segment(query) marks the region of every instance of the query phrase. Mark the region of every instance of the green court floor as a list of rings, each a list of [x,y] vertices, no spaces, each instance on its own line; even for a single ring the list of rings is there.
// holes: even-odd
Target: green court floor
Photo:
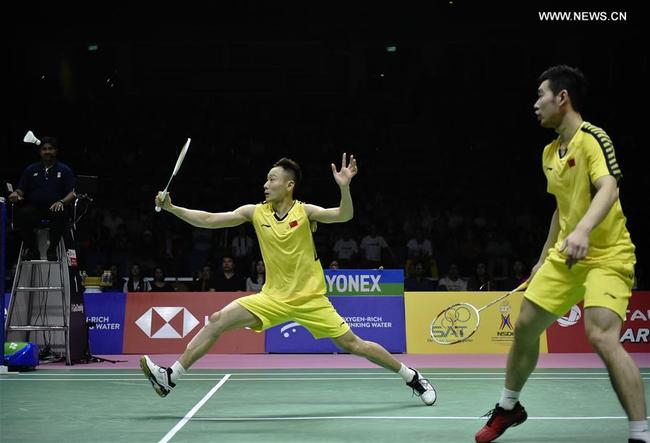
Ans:
[[[422,369],[437,389],[439,397],[435,406],[427,407],[414,397],[398,376],[381,370],[355,369],[323,370],[196,370],[187,375],[167,398],[158,397],[140,373],[133,370],[46,370],[0,377],[0,442],[232,442],[280,443],[317,442],[431,442],[449,443],[473,442],[473,434],[485,423],[482,415],[495,405],[503,383],[503,372],[495,369]],[[610,443],[627,441],[627,422],[603,369],[540,369],[533,374],[521,398],[530,415],[526,423],[507,432],[498,442],[595,442]],[[643,369],[646,395],[649,391],[650,371]]]

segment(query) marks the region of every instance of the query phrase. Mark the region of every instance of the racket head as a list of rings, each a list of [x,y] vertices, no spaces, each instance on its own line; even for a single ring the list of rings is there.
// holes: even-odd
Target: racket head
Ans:
[[[180,153],[176,163],[173,171],[172,176],[175,176],[180,168],[186,155],[187,151],[188,151],[191,140],[192,139],[188,138]]]
[[[468,303],[455,303],[442,310],[433,320],[430,327],[430,334],[433,341],[442,345],[451,345],[468,340],[478,329],[480,322],[480,312],[476,307]]]

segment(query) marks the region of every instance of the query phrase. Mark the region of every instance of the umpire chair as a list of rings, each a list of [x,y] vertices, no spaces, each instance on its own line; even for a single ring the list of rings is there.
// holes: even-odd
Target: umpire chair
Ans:
[[[92,200],[88,193],[96,191],[96,177],[88,176],[79,176],[75,192],[76,196],[72,209],[72,219],[67,222],[64,234],[56,247],[58,259],[54,261],[43,259],[43,253],[48,247],[48,232],[47,219],[37,226],[37,243],[40,254],[39,260],[23,260],[25,244],[21,242],[6,320],[5,329],[5,340],[26,341],[39,331],[43,331],[43,341],[47,347],[52,342],[62,343],[66,364],[71,366],[74,352],[71,352],[71,309],[82,316],[81,323],[85,326],[81,332],[86,334],[82,295],[83,291],[78,273],[76,252],[74,248],[76,225],[85,214]],[[52,340],[52,332],[63,335],[63,340]],[[13,208],[12,204],[11,226],[13,230]],[[81,343],[88,342],[81,337],[77,337]],[[79,331],[75,327],[75,337]],[[49,339],[44,335],[49,332]],[[66,240],[70,244],[66,247]]]

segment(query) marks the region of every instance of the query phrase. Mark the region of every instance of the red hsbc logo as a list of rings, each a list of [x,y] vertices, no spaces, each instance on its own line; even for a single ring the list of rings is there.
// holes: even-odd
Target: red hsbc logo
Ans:
[[[148,292],[144,293],[129,293],[126,297],[126,307],[124,319],[124,327],[123,352],[127,354],[166,354],[183,352],[190,341],[200,330],[205,321],[211,314],[220,310],[236,299],[248,293],[182,292],[165,293],[161,292]],[[209,353],[264,353],[264,334],[244,329],[224,333],[215,345],[210,349]]]
[[[200,323],[186,307],[153,307],[145,311],[134,323],[149,337],[155,339],[183,338]]]

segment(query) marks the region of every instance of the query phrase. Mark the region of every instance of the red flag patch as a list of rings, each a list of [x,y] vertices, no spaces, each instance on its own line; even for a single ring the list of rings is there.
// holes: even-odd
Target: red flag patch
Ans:
[[[290,222],[289,225],[292,228],[297,226],[298,225],[298,221],[296,220],[294,220]]]
[[[575,160],[576,159],[572,158],[568,160],[568,163],[569,167],[574,167],[575,165]]]

